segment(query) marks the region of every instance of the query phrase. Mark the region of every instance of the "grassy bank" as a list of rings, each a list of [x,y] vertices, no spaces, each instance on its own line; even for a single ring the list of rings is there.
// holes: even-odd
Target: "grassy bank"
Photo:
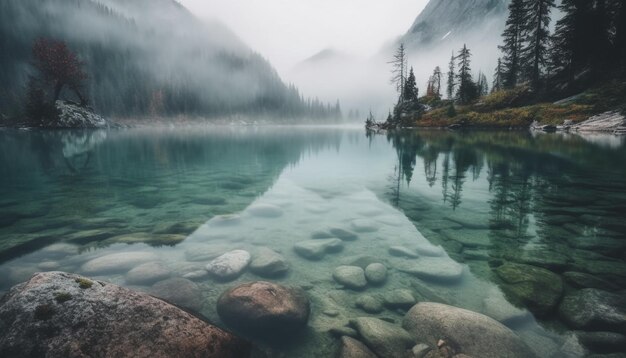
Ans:
[[[561,124],[566,120],[571,120],[575,123],[583,121],[594,115],[608,111],[626,109],[626,82],[620,81],[615,81],[591,89],[578,95],[552,102],[536,102],[527,88],[521,88],[496,92],[483,97],[474,104],[464,106],[456,105],[452,108],[452,103],[445,101],[436,102],[436,108],[423,114],[421,118],[415,122],[418,127],[444,127],[456,124],[462,124],[474,127],[497,128],[515,128],[528,127],[534,120],[544,124]]]

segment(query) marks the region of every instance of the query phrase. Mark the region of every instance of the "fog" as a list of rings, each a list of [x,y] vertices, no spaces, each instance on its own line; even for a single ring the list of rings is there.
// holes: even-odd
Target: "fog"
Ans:
[[[262,0],[180,0],[181,3],[202,19],[218,19],[223,22],[248,44],[271,62],[282,76],[288,76],[292,68],[300,62],[327,48],[335,48],[357,56],[370,56],[376,53],[385,42],[404,34],[429,0]]]
[[[428,2],[427,0],[395,0],[382,2],[373,0],[345,0],[341,1],[319,0],[288,1],[284,0],[269,0],[261,2],[246,0],[182,0],[181,2],[202,19],[218,19],[224,22],[248,44],[267,58],[277,69],[282,78],[295,84],[301,91],[329,102],[339,99],[345,112],[358,108],[363,117],[370,108],[377,117],[385,116],[395,102],[397,95],[389,81],[390,76],[390,60],[401,36],[405,34]],[[427,47],[416,46],[409,52],[409,65],[414,67],[420,93],[424,93],[427,81],[435,66],[440,66],[442,71],[446,73],[451,51],[458,52],[465,42],[473,52],[472,67],[475,76],[480,71],[484,72],[490,81],[499,55],[497,48],[505,19],[500,18],[495,21],[482,21],[477,31],[458,34],[445,41],[437,41]]]
[[[263,1],[241,0],[44,0],[3,0],[0,4],[0,32],[3,36],[0,51],[12,56],[0,56],[0,113],[11,113],[10,109],[20,107],[28,76],[34,74],[31,64],[32,41],[41,36],[65,40],[84,62],[89,79],[86,88],[91,104],[101,113],[118,116],[176,116],[181,114],[208,117],[238,114],[295,117],[335,117],[340,113],[335,104],[339,99],[344,115],[358,109],[363,118],[370,109],[378,117],[385,116],[393,106],[397,95],[390,81],[390,60],[397,46],[428,0],[392,0],[384,2],[373,0],[269,0]],[[473,54],[472,65],[474,76],[481,70],[491,79],[498,55],[497,49],[504,18],[499,18],[492,24],[481,23],[474,32],[459,33],[427,45],[413,44],[408,54],[409,65],[414,67],[420,94],[424,93],[428,77],[437,65],[445,74],[451,53],[467,43]]]
[[[3,0],[0,4],[0,53],[12,55],[0,57],[0,113],[17,113],[23,106],[27,78],[36,74],[31,65],[32,59],[31,49],[34,40],[41,37],[64,41],[83,61],[88,78],[84,89],[92,106],[103,114],[117,116],[165,116],[188,115],[211,117],[230,115],[242,115],[292,117],[334,117],[336,110],[321,103],[306,101],[297,90],[283,81],[269,62],[248,46],[223,24],[215,20],[200,19],[177,2],[170,0]],[[64,93],[64,98],[71,99],[71,93]]]

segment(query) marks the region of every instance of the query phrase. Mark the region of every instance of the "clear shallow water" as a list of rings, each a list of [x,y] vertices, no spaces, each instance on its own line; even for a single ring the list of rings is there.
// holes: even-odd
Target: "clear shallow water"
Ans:
[[[558,318],[556,306],[544,308],[522,299],[497,271],[505,263],[529,264],[550,271],[565,285],[561,295],[581,289],[566,273],[583,273],[612,284],[604,289],[616,291],[626,288],[626,167],[626,149],[622,138],[536,135],[520,132],[488,132],[458,133],[427,131],[366,137],[362,129],[304,128],[226,128],[140,129],[117,131],[0,132],[0,293],[40,270],[61,270],[79,273],[164,296],[221,324],[214,305],[223,290],[235,284],[264,278],[247,271],[235,280],[223,283],[206,276],[194,280],[197,287],[187,291],[131,282],[127,272],[142,263],[159,261],[166,276],[177,277],[202,270],[213,257],[234,249],[245,249],[253,255],[264,246],[281,253],[291,266],[286,276],[269,280],[305,288],[314,307],[307,332],[298,340],[277,349],[276,356],[333,356],[338,340],[326,332],[360,316],[377,316],[401,324],[403,311],[387,310],[371,315],[356,307],[357,298],[366,294],[383,298],[395,289],[409,289],[419,301],[439,301],[504,319],[541,357],[566,356],[570,329]],[[345,289],[331,278],[334,268],[370,255],[390,268],[386,285],[358,292]],[[294,253],[294,244],[337,227],[358,234],[358,240],[342,242],[343,249],[313,262]],[[436,257],[405,258],[391,255],[388,248],[396,246],[433,253]],[[407,264],[418,262],[433,269],[433,275],[407,273]],[[119,253],[124,264],[108,265],[97,258]],[[269,206],[279,214],[259,215],[257,208]],[[457,271],[452,280],[444,274]]]

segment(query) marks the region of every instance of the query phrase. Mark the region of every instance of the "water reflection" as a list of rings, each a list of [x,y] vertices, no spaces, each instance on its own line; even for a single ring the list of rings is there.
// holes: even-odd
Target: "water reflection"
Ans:
[[[443,245],[453,258],[469,264],[475,274],[499,284],[511,302],[528,308],[545,320],[554,323],[562,322],[562,315],[557,315],[559,303],[565,296],[578,294],[579,289],[589,287],[610,291],[626,286],[626,225],[623,221],[623,211],[626,194],[625,168],[626,149],[621,139],[594,141],[578,136],[542,135],[514,132],[476,132],[462,133],[439,131],[410,131],[387,134],[405,171],[423,165],[425,175],[421,178],[413,176],[389,198],[434,242]],[[540,290],[546,284],[552,288]]]
[[[364,138],[359,130],[269,128],[198,128],[163,130],[148,129],[101,132],[0,132],[0,212],[0,292],[40,270],[62,270],[85,274],[169,298],[219,323],[214,304],[222,290],[237,283],[268,278],[246,269],[235,281],[223,282],[210,277],[205,269],[208,261],[230,250],[243,249],[255,256],[269,248],[289,262],[289,273],[271,280],[306,288],[314,307],[309,330],[303,339],[280,349],[285,356],[311,357],[333,355],[338,340],[327,332],[367,313],[356,302],[365,293],[381,300],[398,288],[408,290],[419,300],[442,302],[488,314],[514,329],[543,357],[559,356],[572,332],[556,314],[561,297],[609,281],[601,290],[617,291],[626,283],[624,223],[621,217],[626,210],[626,169],[619,165],[626,158],[624,147],[595,146],[576,138],[495,132],[453,133],[438,131],[392,133]],[[335,267],[369,260],[381,261],[390,269],[387,284],[358,292],[345,289],[332,279]],[[294,249],[297,244],[337,234],[349,232],[351,240],[340,240],[341,251],[323,252],[318,260],[311,260]],[[181,297],[153,280],[182,279],[195,297]],[[161,270],[159,278],[138,277],[129,271],[145,264],[156,264]],[[404,312],[386,308],[378,315],[399,323]],[[419,253],[418,258],[402,256],[402,252]]]

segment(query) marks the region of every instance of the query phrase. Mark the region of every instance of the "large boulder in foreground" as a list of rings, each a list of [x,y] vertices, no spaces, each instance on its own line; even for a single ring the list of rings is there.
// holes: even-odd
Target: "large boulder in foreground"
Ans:
[[[245,357],[250,355],[250,344],[229,333],[211,325],[176,307],[154,297],[111,284],[87,279],[77,275],[60,272],[48,272],[34,274],[30,280],[12,288],[0,301],[0,357],[44,356],[49,357],[109,356],[160,357]]]
[[[287,287],[265,281],[257,281],[240,285],[226,290],[219,298],[217,304],[217,311],[221,319],[230,327],[253,336],[269,340],[274,338],[297,333],[307,324],[310,312],[310,303],[304,291],[298,288]]]
[[[403,321],[403,327],[421,342],[435,347],[440,340],[444,341],[458,353],[462,353],[472,357],[491,358],[519,358],[534,357],[533,353],[525,343],[510,329],[493,319],[478,313],[442,304],[429,302],[415,304],[406,314]]]

